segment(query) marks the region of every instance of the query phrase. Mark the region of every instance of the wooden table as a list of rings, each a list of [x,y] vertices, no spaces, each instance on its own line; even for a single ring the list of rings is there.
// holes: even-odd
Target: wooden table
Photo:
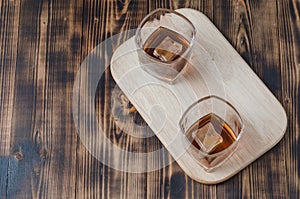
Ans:
[[[225,1],[219,0],[209,1],[199,0],[181,1],[121,0],[85,1],[0,0],[0,150],[0,198],[299,198],[300,188],[299,180],[300,176],[299,102],[300,80],[300,2],[296,0],[243,1],[237,0]],[[96,46],[113,35],[135,28],[146,14],[158,7],[162,7],[174,9],[188,7],[200,10],[209,17],[283,105],[288,116],[288,128],[283,140],[267,153],[226,182],[216,185],[205,185],[195,182],[185,175],[179,166],[174,162],[163,168],[152,172],[136,173],[123,172],[106,166],[91,154],[83,144],[73,121],[72,106],[73,85],[82,62]],[[95,107],[100,125],[104,127],[106,135],[116,146],[128,151],[142,153],[154,151],[163,147],[156,137],[136,138],[130,134],[135,123],[151,133],[146,124],[117,87],[108,68],[99,81],[95,99]],[[112,45],[105,48],[114,50],[131,35],[121,34],[120,38]],[[109,63],[111,57],[104,52],[101,58]],[[118,118],[112,113],[116,110],[122,112],[122,117]],[[114,161],[119,161],[111,154],[105,154]],[[172,162],[171,156],[166,156],[166,161]],[[142,161],[142,165],[151,163]]]

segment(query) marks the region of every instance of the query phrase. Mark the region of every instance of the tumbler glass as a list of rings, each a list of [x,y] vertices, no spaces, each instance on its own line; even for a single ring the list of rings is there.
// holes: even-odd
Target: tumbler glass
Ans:
[[[135,39],[138,50],[139,59],[143,69],[154,77],[172,84],[177,78],[191,57],[191,50],[195,38],[196,30],[192,22],[183,15],[177,12],[166,9],[157,9],[149,14],[143,19],[136,32]]]
[[[185,112],[180,120],[179,124],[182,131],[184,133],[190,144],[187,150],[200,164],[205,170],[209,172],[223,163],[233,154],[243,133],[244,125],[242,118],[238,112],[231,103],[217,96],[208,96],[199,100],[190,106]]]

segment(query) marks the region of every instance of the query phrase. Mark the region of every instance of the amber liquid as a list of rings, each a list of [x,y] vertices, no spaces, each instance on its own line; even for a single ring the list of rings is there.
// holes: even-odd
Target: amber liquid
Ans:
[[[170,62],[175,60],[181,57],[181,56],[188,48],[190,44],[184,37],[177,33],[169,29],[162,27],[160,27],[152,33],[146,41],[143,47],[144,51],[151,56],[156,59],[165,62]],[[164,59],[163,59],[158,55],[163,54]]]
[[[220,138],[221,141],[210,150],[209,154],[213,154],[221,151],[225,149],[231,145],[237,138],[236,135],[228,124],[224,121],[218,116],[214,114],[211,113],[206,115],[201,118],[190,127],[187,132],[187,136],[190,137],[190,140],[195,147],[199,150],[201,150],[201,146],[195,141],[195,138],[192,138],[191,134],[198,131],[197,135],[201,135],[201,129],[207,125],[211,125]],[[205,133],[204,130],[203,133]]]
[[[171,58],[163,61],[169,62],[167,61],[173,61],[179,58],[186,50],[189,46],[189,43],[184,37],[177,33],[171,30],[164,27],[159,27],[158,29],[151,34],[145,43],[143,48],[146,53],[153,57],[159,60],[159,56],[155,55],[155,50],[160,48],[160,46],[167,36],[168,37],[173,41],[174,44],[176,42],[181,48],[182,49],[178,52],[174,53],[175,52],[170,51],[166,48],[162,50],[161,48],[162,53],[170,54],[170,55],[166,57]]]
[[[143,45],[143,49],[144,53],[139,53],[139,59],[144,69],[155,76],[164,80],[171,81],[175,80],[176,78],[186,65],[190,55],[190,52],[187,52],[190,45],[189,41],[179,34],[169,29],[162,27],[158,27],[147,39]],[[149,60],[149,57],[154,58]]]

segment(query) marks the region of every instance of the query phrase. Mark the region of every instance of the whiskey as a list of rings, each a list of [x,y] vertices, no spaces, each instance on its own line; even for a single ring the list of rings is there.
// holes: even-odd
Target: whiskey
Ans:
[[[189,128],[186,134],[189,139],[194,147],[209,154],[214,154],[219,152],[229,147],[237,138],[236,134],[234,132],[228,124],[218,116],[212,113],[211,113],[202,117]]]
[[[160,27],[152,33],[146,41],[143,47],[145,52],[156,59],[157,59],[164,62],[169,62],[173,61],[177,59],[186,51],[190,44],[184,37],[177,33],[171,30],[164,27]]]
[[[154,62],[147,57],[142,55],[138,55],[142,64],[144,64],[146,70],[153,74],[153,73],[160,78],[170,80],[168,81],[173,81],[181,71],[184,67],[186,65],[189,53],[186,53],[183,57],[183,55],[190,45],[189,41],[179,34],[171,30],[164,27],[159,27],[151,34],[145,42],[143,46],[144,52],[150,56],[158,62]]]

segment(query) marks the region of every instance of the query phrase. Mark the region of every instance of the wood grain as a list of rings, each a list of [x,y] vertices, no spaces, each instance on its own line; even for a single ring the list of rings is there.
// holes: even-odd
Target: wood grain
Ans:
[[[158,79],[154,78],[142,69],[143,65],[133,37],[128,40],[115,51],[111,63],[111,73],[118,84],[157,136],[186,173],[193,179],[206,184],[216,184],[229,178],[266,152],[281,140],[285,132],[287,124],[286,114],[281,105],[249,67],[205,15],[192,9],[178,9],[177,11],[187,17],[194,25],[197,31],[189,65],[182,71],[175,83],[171,85]],[[228,100],[238,111],[244,122],[245,126],[239,145],[234,153],[224,164],[210,172],[206,172],[200,165],[200,156],[193,157],[183,136],[179,122],[188,108],[200,99],[209,95],[216,95]],[[173,25],[176,21],[169,19]],[[221,82],[221,84],[216,83],[216,79]],[[160,106],[160,109],[155,109],[155,106]],[[87,90],[84,86],[81,90]],[[204,31],[201,27],[206,27]]]
[[[0,0],[0,147],[0,198],[151,198],[295,198],[299,198],[299,179],[300,175],[299,156],[299,117],[300,23],[299,17],[300,5],[299,0],[274,0],[266,1],[232,0],[228,1],[216,0],[154,0],[108,0],[70,1]],[[143,174],[134,174],[119,172],[103,165],[89,153],[77,136],[72,118],[71,101],[74,79],[80,64],[97,44],[115,34],[136,27],[146,14],[158,7],[163,7],[175,9],[185,7],[195,8],[206,14],[243,57],[283,105],[288,115],[288,129],[283,141],[268,153],[246,168],[239,174],[222,184],[210,186],[197,183],[186,176],[176,163],[157,171]],[[109,133],[118,139],[112,139],[114,143],[129,150],[130,146],[142,151],[152,151],[161,147],[161,143],[155,138],[148,140],[133,140],[120,131],[114,121],[109,104],[112,97],[112,88],[115,84],[108,70],[98,88],[108,88],[103,92],[98,92],[97,103],[98,116],[107,127]],[[114,49],[132,35],[122,35]],[[108,63],[111,58],[103,56]]]

